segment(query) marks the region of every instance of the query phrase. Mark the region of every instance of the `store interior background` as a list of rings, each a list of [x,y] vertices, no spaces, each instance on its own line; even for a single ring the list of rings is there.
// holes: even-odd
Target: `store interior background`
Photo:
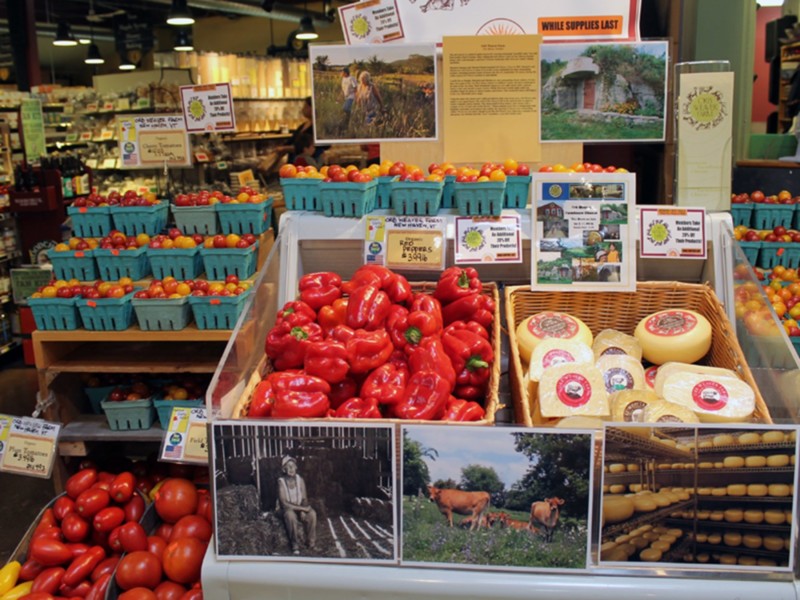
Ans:
[[[750,158],[751,136],[766,133],[768,117],[777,108],[768,101],[769,65],[765,59],[766,24],[784,15],[800,15],[800,0],[785,0],[782,6],[760,6],[753,0],[641,0],[640,32],[643,39],[670,39],[672,63],[697,60],[729,60],[736,75],[736,105],[734,109],[734,160]],[[132,9],[155,24],[156,52],[171,49],[173,30],[165,23],[170,0],[45,0],[0,0],[0,63],[10,58],[24,33],[12,26],[29,11],[36,15],[36,32],[27,32],[35,37],[36,45],[28,48],[29,66],[27,73],[13,68],[10,81],[0,85],[4,90],[29,89],[31,84],[92,85],[92,75],[117,73],[119,64],[109,20],[101,20],[90,27],[86,17],[92,7],[99,14]],[[313,21],[320,36],[316,43],[342,43],[342,32],[334,9],[349,3],[335,0],[325,2],[241,0],[229,3],[222,0],[188,0],[197,20],[191,31],[195,51],[267,54],[269,47],[284,47],[306,11],[319,17]],[[637,174],[640,203],[672,203],[674,148],[670,123],[665,144],[593,144],[584,146],[584,160],[626,167]],[[0,473],[0,564],[4,563],[39,510],[52,497],[52,484],[48,481]],[[19,415],[32,413],[35,402],[36,370],[12,363],[0,370],[0,413]],[[57,22],[68,21],[76,34],[92,34],[106,62],[97,68],[84,64],[86,45],[60,49],[52,45]],[[142,58],[141,69],[153,68],[152,52]],[[272,7],[268,13],[262,5]]]

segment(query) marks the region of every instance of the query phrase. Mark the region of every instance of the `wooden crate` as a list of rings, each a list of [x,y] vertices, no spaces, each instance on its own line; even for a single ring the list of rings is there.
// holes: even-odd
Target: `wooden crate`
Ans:
[[[771,423],[771,417],[752,375],[732,327],[718,298],[709,285],[675,282],[639,282],[635,292],[563,292],[531,291],[530,286],[512,286],[505,289],[505,303],[510,349],[510,384],[516,422],[529,426],[551,425],[558,420],[543,419],[534,398],[530,398],[523,379],[526,374],[517,346],[516,329],[520,322],[530,316],[543,311],[557,311],[567,313],[581,319],[595,335],[604,329],[611,328],[632,335],[639,321],[652,313],[671,308],[695,310],[709,320],[712,328],[712,344],[710,350],[701,362],[707,365],[726,368],[735,372],[754,389],[756,400],[756,406],[753,417],[756,422]]]

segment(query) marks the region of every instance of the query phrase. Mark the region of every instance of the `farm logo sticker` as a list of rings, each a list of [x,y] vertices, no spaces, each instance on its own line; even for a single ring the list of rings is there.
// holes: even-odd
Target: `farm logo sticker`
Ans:
[[[479,227],[471,227],[466,229],[462,238],[462,244],[468,249],[472,251],[477,251],[482,249],[485,245],[485,239]]]
[[[722,92],[710,86],[694,88],[686,97],[686,101],[682,107],[682,113],[681,118],[696,130],[712,129],[717,127],[727,116],[727,111]]]
[[[697,320],[692,314],[678,310],[674,310],[660,313],[648,319],[645,324],[646,330],[654,335],[665,336],[675,336],[682,335],[691,331],[697,326]]]
[[[662,246],[668,243],[671,238],[669,227],[663,220],[658,219],[653,221],[648,229],[647,234],[648,241],[656,246]]]
[[[188,107],[187,114],[195,121],[202,121],[206,114],[205,106],[202,100],[198,97],[194,97],[189,99],[188,103]]]
[[[592,395],[592,390],[591,385],[587,378],[577,373],[568,373],[559,379],[556,384],[556,396],[562,403],[572,408],[580,407],[588,403]]]
[[[360,40],[366,39],[372,31],[369,21],[361,14],[356,14],[351,18],[349,26],[351,36],[352,36]]]
[[[575,320],[565,315],[548,312],[540,314],[529,320],[528,325],[528,329],[535,337],[539,338],[552,337],[566,339],[575,337],[578,333],[579,327]]]
[[[722,385],[714,381],[707,380],[696,384],[692,390],[692,398],[696,405],[702,409],[710,411],[718,411],[725,407],[728,402],[729,396],[727,389]]]

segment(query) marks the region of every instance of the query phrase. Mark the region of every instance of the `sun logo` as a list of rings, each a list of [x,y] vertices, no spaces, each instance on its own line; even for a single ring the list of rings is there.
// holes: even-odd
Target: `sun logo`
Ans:
[[[188,108],[188,112],[190,116],[193,120],[198,121],[202,120],[205,116],[206,112],[205,106],[200,98],[194,97],[189,100]]]
[[[499,18],[488,21],[477,30],[477,35],[509,35],[524,34],[525,32],[521,26],[512,20],[504,18]]]
[[[350,22],[350,29],[353,36],[362,39],[366,38],[371,33],[371,26],[368,20],[361,15],[355,15]]]

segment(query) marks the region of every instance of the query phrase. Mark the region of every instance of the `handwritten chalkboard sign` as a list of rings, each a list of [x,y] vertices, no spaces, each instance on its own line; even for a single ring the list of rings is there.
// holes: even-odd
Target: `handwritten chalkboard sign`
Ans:
[[[114,18],[113,26],[115,43],[118,52],[123,54],[134,50],[138,50],[143,54],[154,48],[154,41],[153,28],[152,24],[133,15],[128,14]]]

